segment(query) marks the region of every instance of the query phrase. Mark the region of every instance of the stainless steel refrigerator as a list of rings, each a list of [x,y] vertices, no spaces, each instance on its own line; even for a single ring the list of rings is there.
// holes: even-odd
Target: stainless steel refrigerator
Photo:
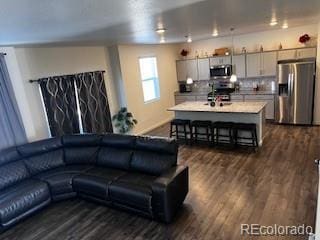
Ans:
[[[301,60],[279,61],[277,68],[277,81],[276,88],[277,92],[275,104],[276,113],[275,111],[276,120],[278,123],[295,124],[312,124],[313,118],[314,91],[315,79],[315,59],[305,59]]]

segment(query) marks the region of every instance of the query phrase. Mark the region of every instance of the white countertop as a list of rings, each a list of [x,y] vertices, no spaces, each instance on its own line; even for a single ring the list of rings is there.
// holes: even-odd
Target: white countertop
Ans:
[[[168,109],[168,111],[173,111],[194,112],[206,112],[227,113],[241,113],[256,114],[262,111],[265,106],[266,106],[267,102],[228,102],[227,104],[221,107],[219,106],[212,107],[207,103],[209,102],[199,101],[189,101],[182,103]],[[230,105],[226,105],[229,103],[231,103]]]

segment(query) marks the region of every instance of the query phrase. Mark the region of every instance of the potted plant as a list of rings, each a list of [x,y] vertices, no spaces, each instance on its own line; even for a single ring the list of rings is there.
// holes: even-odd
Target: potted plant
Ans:
[[[117,114],[116,114],[112,117],[112,121],[113,121],[115,126],[119,133],[124,134],[125,134],[131,131],[138,122],[137,121],[133,116],[131,112],[128,112],[126,107],[122,107]]]

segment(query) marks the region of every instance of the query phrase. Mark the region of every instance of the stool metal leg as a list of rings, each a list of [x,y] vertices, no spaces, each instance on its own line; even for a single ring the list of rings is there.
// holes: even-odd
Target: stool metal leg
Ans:
[[[173,132],[172,133],[173,129],[173,125],[171,124],[170,124],[170,138],[172,138]]]

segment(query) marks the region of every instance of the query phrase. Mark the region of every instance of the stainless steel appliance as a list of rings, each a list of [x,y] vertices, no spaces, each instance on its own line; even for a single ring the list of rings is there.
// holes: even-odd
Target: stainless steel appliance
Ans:
[[[211,86],[213,89],[213,91],[208,93],[208,98],[207,96],[208,101],[212,101],[213,99],[213,97],[221,97],[221,100],[224,101],[229,101],[231,100],[230,93],[234,92],[235,88],[234,89],[234,84],[232,83],[228,80],[224,80],[220,79],[221,80],[214,80]]]
[[[275,104],[276,114],[276,120],[278,123],[297,124],[312,124],[313,118],[314,87],[315,79],[315,59],[305,59],[297,61],[298,60],[280,61],[278,62],[277,71],[277,94]]]
[[[210,77],[211,79],[228,78],[232,75],[232,65],[212,65],[214,66],[210,66]]]

